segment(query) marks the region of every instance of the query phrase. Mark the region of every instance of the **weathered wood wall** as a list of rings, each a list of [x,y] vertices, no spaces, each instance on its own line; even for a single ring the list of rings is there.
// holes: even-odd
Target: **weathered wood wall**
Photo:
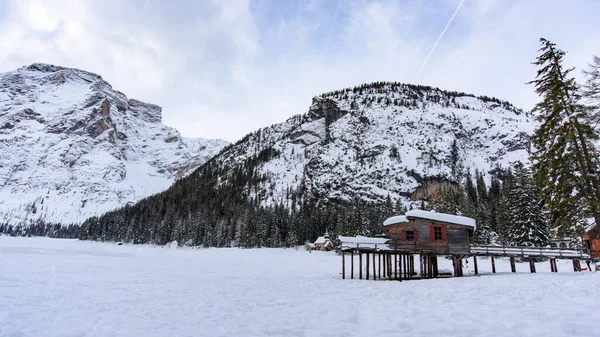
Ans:
[[[407,223],[389,226],[388,233],[390,240],[391,247],[400,250],[413,250],[423,252],[439,253],[458,254],[470,254],[470,235],[471,229],[468,227],[446,223],[436,222],[424,219],[415,219]],[[446,240],[431,240],[431,226],[439,226],[445,228],[446,236]],[[416,236],[414,241],[402,240],[402,232],[406,231],[414,231]]]

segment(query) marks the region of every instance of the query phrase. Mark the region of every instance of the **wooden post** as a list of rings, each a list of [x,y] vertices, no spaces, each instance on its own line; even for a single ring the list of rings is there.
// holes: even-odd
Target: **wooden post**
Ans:
[[[473,259],[474,269],[475,275],[478,275],[478,269],[477,258],[474,254]]]
[[[399,258],[400,262],[400,274],[402,279],[406,279],[406,274],[407,276],[406,269],[406,259],[405,254],[401,254]]]
[[[460,256],[453,256],[454,266],[455,271],[454,272],[454,276],[457,277],[461,277],[463,276],[462,263],[462,258],[461,260]]]
[[[379,279],[381,279],[382,267],[381,262],[382,264],[381,253],[376,254],[378,255],[378,273]]]
[[[573,267],[575,272],[577,272],[581,271],[581,268],[580,261],[576,259],[574,259],[572,263],[573,263]]]
[[[529,263],[530,265],[530,272],[532,273],[536,273],[535,263],[533,259],[530,259]]]
[[[551,272],[555,272],[553,260],[552,258],[549,259],[551,270]]]
[[[514,257],[510,257],[511,272],[516,273],[515,257],[514,259]]]
[[[492,273],[496,273],[495,262],[495,260],[493,256],[491,257]]]
[[[369,253],[367,252],[365,256],[366,256],[366,280],[369,280],[370,266]]]
[[[345,279],[345,258],[343,250],[342,253],[342,279]]]
[[[354,263],[353,261],[354,253],[355,252],[351,251],[351,279],[354,279]]]
[[[406,268],[405,263],[404,259],[403,261],[404,254],[400,254],[399,258],[400,270],[399,269],[400,278],[401,280],[405,279],[405,275],[404,270]]]
[[[412,279],[415,274],[415,270],[414,255],[411,255],[410,258],[410,276]]]
[[[436,277],[436,279],[439,275],[438,258],[437,254],[434,258],[434,277]]]
[[[392,254],[391,252],[388,256],[389,270],[389,278],[391,281],[394,277],[394,273],[393,262]]]
[[[386,253],[382,253],[383,265],[383,274],[385,279],[387,276],[387,266],[386,266],[387,264]]]
[[[359,250],[358,255],[359,253],[359,279],[362,279],[362,254]]]
[[[394,253],[394,279],[398,279],[398,254]]]
[[[377,275],[376,272],[377,272],[376,265],[376,254],[374,251],[372,256],[373,276],[373,280],[375,280]]]

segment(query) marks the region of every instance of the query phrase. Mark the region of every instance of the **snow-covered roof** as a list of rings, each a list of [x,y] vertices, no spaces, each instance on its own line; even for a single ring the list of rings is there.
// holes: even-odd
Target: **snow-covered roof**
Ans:
[[[383,225],[386,226],[392,225],[393,224],[410,222],[409,221],[404,215],[397,215],[399,216],[395,216],[391,217],[384,221]]]
[[[321,236],[319,237],[318,237],[316,241],[315,240],[314,244],[324,244],[330,240],[325,238],[326,237]]]
[[[360,236],[351,237],[349,236],[339,236],[338,238],[342,243],[343,244],[358,243],[381,244],[385,244],[390,239],[386,238],[379,238]]]
[[[407,218],[413,217],[418,218],[426,219],[443,222],[472,227],[475,231],[476,227],[476,221],[472,218],[454,215],[443,213],[439,213],[431,211],[417,210],[411,210],[405,214]]]
[[[585,231],[586,232],[587,232],[593,229],[596,225],[594,218],[587,218],[586,220],[587,224],[584,229]]]

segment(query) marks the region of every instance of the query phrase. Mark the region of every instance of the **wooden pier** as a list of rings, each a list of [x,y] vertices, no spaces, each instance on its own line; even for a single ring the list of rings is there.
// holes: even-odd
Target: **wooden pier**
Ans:
[[[492,273],[496,273],[495,258],[500,257],[508,257],[510,261],[511,272],[516,273],[516,258],[529,262],[529,269],[530,273],[536,273],[535,260],[541,258],[548,259],[552,272],[558,272],[556,259],[567,259],[572,260],[573,270],[577,272],[582,270],[581,260],[599,261],[593,257],[593,253],[582,249],[570,249],[525,247],[491,246],[471,247],[471,254],[452,255],[423,251],[399,249],[383,242],[385,239],[367,238],[370,242],[353,242],[349,245],[342,244],[341,254],[342,258],[342,279],[389,280],[394,280],[398,281],[444,277],[463,277],[463,259],[473,257],[474,274],[479,275],[479,264],[478,257],[489,257]],[[454,268],[452,273],[440,273],[438,266],[438,256],[451,257]],[[417,259],[420,266],[417,271],[415,267]],[[358,262],[358,270],[355,270],[355,261]],[[351,266],[349,271],[347,267],[348,262]]]

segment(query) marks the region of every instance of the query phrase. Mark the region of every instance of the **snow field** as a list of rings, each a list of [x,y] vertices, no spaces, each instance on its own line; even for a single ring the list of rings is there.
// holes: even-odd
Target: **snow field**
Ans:
[[[0,336],[247,336],[597,336],[595,309],[600,298],[596,290],[600,274],[588,272],[574,273],[570,261],[558,261],[559,274],[549,273],[549,262],[536,264],[538,274],[530,274],[528,263],[518,263],[517,274],[512,274],[507,260],[496,259],[497,275],[490,275],[490,260],[478,259],[481,277],[470,277],[399,282],[391,281],[341,280],[341,257],[333,253],[287,249],[179,249],[38,238],[13,238],[0,236]],[[452,269],[450,260],[440,259],[440,269]],[[472,259],[464,274],[472,273]]]

